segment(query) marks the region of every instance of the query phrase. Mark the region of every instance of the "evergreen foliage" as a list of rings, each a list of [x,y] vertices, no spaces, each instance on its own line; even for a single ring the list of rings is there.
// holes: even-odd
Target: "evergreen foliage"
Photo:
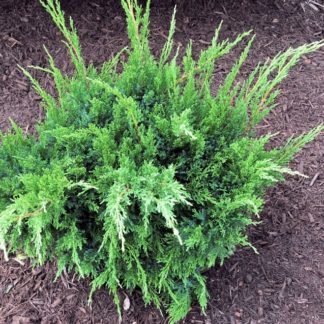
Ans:
[[[196,299],[204,311],[207,305],[208,295],[203,272],[232,254],[237,245],[250,245],[245,234],[246,226],[255,224],[262,208],[265,189],[284,179],[285,174],[297,174],[286,166],[303,146],[314,139],[323,129],[322,125],[299,137],[290,139],[285,146],[271,150],[264,149],[271,136],[255,137],[254,128],[275,106],[275,101],[279,93],[277,87],[301,56],[316,50],[324,44],[318,42],[285,51],[263,64],[259,64],[243,83],[236,82],[237,76],[254,40],[247,31],[233,40],[219,41],[220,26],[216,32],[210,46],[194,59],[190,42],[179,66],[178,51],[173,48],[173,36],[175,29],[175,14],[172,18],[169,36],[158,59],[154,58],[149,47],[149,0],[145,11],[133,0],[121,0],[126,14],[130,47],[122,51],[127,53],[128,62],[120,62],[120,53],[98,69],[85,64],[76,30],[71,19],[67,23],[58,0],[48,0],[42,3],[63,35],[75,69],[72,77],[61,74],[48,50],[49,68],[39,68],[52,76],[56,84],[57,96],[53,97],[43,89],[27,70],[23,70],[43,100],[47,118],[37,126],[37,136],[27,135],[13,123],[13,131],[1,135],[0,154],[0,244],[7,258],[9,253],[21,251],[41,265],[46,260],[57,259],[58,276],[64,268],[77,271],[81,277],[92,277],[92,293],[100,286],[107,286],[119,305],[118,290],[140,288],[145,302],[166,308],[172,322],[176,322],[185,316]],[[216,61],[242,42],[248,44],[214,97],[210,90]],[[116,72],[120,65],[122,73]]]

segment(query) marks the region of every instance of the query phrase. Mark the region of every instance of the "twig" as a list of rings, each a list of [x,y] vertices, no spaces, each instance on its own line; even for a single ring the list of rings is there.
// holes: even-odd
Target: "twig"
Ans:
[[[321,174],[319,172],[315,174],[311,181],[309,186],[312,187],[319,176]]]

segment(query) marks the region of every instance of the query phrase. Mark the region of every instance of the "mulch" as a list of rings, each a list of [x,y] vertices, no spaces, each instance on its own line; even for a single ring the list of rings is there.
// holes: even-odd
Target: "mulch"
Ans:
[[[305,174],[309,178],[289,177],[285,183],[279,184],[267,193],[265,208],[259,225],[250,229],[248,235],[259,254],[248,248],[241,248],[221,266],[216,266],[207,273],[210,296],[208,309],[205,315],[195,305],[183,323],[207,323],[254,324],[258,323],[317,324],[324,322],[324,137],[321,136],[302,151],[291,164],[293,168]],[[208,45],[216,26],[223,20],[222,38],[233,37],[245,30],[253,29],[257,36],[252,52],[241,74],[242,79],[258,61],[262,61],[291,46],[322,39],[324,35],[324,7],[307,5],[307,1],[287,0],[261,0],[177,1],[155,1],[152,6],[151,27],[152,51],[157,54],[165,41],[173,3],[178,3],[177,26],[175,42],[183,49],[192,38],[196,54]],[[0,323],[26,324],[31,323],[119,323],[118,317],[112,299],[104,288],[95,293],[92,304],[88,305],[89,289],[89,280],[80,280],[72,273],[64,273],[55,281],[55,262],[49,262],[41,267],[33,267],[31,262],[17,256],[6,263],[0,255]],[[60,35],[36,0],[3,0],[0,5],[0,130],[8,131],[11,118],[27,132],[33,132],[35,124],[44,117],[39,99],[17,66],[38,65],[45,67],[47,63],[43,48],[44,43],[63,70],[70,74],[72,68],[62,44]],[[324,121],[324,49],[302,59],[281,87],[282,91],[277,109],[259,126],[258,133],[279,133],[274,139],[272,145],[279,145],[292,136],[306,131]],[[110,0],[71,1],[62,1],[66,13],[74,18],[78,29],[86,61],[98,66],[127,44],[124,17],[118,1]],[[152,306],[145,307],[138,291],[131,294],[122,290],[119,297],[131,305],[123,313],[122,323],[167,323],[168,319]],[[219,82],[229,70],[237,55],[236,51],[217,64],[215,83]],[[42,84],[51,91],[53,84],[49,78],[37,72]],[[324,5],[322,0],[315,1]]]

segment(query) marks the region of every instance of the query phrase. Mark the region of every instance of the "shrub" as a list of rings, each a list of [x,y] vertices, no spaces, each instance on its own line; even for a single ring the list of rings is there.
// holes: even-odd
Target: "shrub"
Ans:
[[[264,148],[272,135],[256,137],[253,129],[275,106],[275,100],[279,93],[277,87],[301,56],[319,48],[324,42],[319,42],[286,51],[258,66],[243,83],[236,83],[237,75],[248,54],[254,38],[247,31],[233,40],[218,41],[219,27],[208,49],[201,52],[197,60],[193,58],[191,42],[187,47],[182,60],[182,65],[178,65],[178,50],[174,51],[172,38],[175,30],[175,19],[173,15],[168,39],[158,60],[152,56],[149,46],[149,1],[144,11],[132,0],[121,0],[126,16],[131,48],[123,50],[99,69],[85,64],[76,31],[71,19],[66,23],[58,0],[47,0],[43,5],[63,35],[76,71],[71,77],[61,74],[48,50],[49,68],[35,67],[54,77],[57,93],[55,97],[47,93],[27,70],[23,70],[43,100],[47,118],[37,125],[37,135],[24,135],[23,131],[13,123],[13,131],[1,135],[0,158],[0,244],[7,258],[10,252],[20,251],[40,264],[47,260],[57,259],[58,276],[64,268],[76,271],[80,276],[92,278],[92,293],[100,286],[107,286],[119,306],[118,288],[140,289],[146,304],[152,302],[158,307],[165,307],[173,323],[185,316],[195,299],[205,311],[208,297],[203,272],[232,254],[237,245],[251,246],[245,234],[246,227],[257,222],[256,216],[262,210],[264,189],[284,179],[284,174],[296,174],[286,166],[294,154],[323,130],[323,126],[319,126],[308,133],[289,140],[285,146],[270,150]],[[210,90],[216,60],[228,53],[238,44],[248,40],[240,57],[219,88],[215,97]],[[127,52],[128,62],[122,62],[119,55]]]

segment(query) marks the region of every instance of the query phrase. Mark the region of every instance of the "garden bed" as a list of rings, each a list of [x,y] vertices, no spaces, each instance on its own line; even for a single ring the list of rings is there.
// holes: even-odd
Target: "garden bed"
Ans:
[[[268,192],[266,208],[262,214],[262,224],[250,230],[249,235],[259,254],[247,248],[240,250],[221,267],[216,267],[208,273],[210,298],[207,316],[200,314],[199,308],[194,306],[185,323],[321,323],[324,319],[323,305],[324,301],[324,219],[324,138],[322,136],[305,148],[292,163],[292,167],[309,176],[308,180],[296,176]],[[194,39],[195,51],[206,47],[220,21],[224,20],[222,37],[233,37],[245,30],[254,29],[257,35],[252,54],[243,69],[242,76],[249,72],[255,63],[289,47],[324,38],[324,12],[307,9],[305,13],[297,2],[241,1],[224,1],[193,7],[184,6],[177,16],[176,43],[185,46],[190,38]],[[54,284],[55,266],[49,263],[33,270],[28,261],[19,259],[6,262],[0,257],[0,321],[7,323],[118,323],[118,317],[112,300],[103,288],[95,294],[91,308],[87,304],[90,282],[79,282],[73,274],[63,274]],[[0,122],[1,130],[8,130],[10,117],[28,132],[32,131],[36,121],[44,117],[39,105],[39,99],[34,93],[29,83],[18,70],[17,64],[24,66],[31,64],[44,66],[47,61],[41,44],[46,44],[62,68],[68,73],[72,70],[61,42],[61,36],[39,5],[36,0],[22,1],[14,1],[0,12]],[[260,133],[281,132],[274,140],[280,144],[290,136],[310,129],[324,119],[324,50],[303,59],[282,86],[280,105],[259,128]],[[64,1],[63,8],[75,19],[86,59],[98,66],[127,43],[123,13],[116,1]],[[126,301],[123,317],[123,323],[162,323],[168,321],[153,307],[144,307],[139,293],[127,296],[125,291],[120,297],[130,301],[130,307]],[[152,7],[151,25],[153,50],[158,52],[166,38],[172,7],[165,2]],[[230,55],[217,66],[218,75],[226,75],[236,56]],[[41,81],[50,90],[53,85],[50,79],[45,78]]]

